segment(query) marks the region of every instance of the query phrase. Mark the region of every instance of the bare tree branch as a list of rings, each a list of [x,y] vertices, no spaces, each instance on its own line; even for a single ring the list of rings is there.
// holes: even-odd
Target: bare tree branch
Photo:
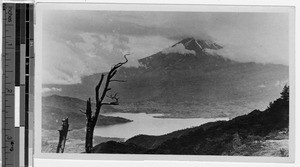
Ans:
[[[118,68],[119,68],[123,65],[128,62],[128,60],[126,56],[130,54],[125,54],[124,57],[125,61],[112,66],[111,70],[107,73],[106,79],[104,74],[102,74],[98,84],[96,85],[95,89],[96,105],[96,109],[94,115],[92,115],[91,104],[91,102],[90,97],[87,103],[87,108],[85,113],[87,120],[86,141],[85,147],[87,153],[91,153],[93,145],[93,135],[94,129],[96,125],[100,111],[102,105],[118,105],[119,103],[119,98],[116,93],[113,95],[107,96],[106,93],[112,89],[108,85],[112,82],[124,82],[126,81],[118,80],[112,80],[112,79],[115,75],[117,72]],[[110,102],[103,102],[103,101],[105,97],[109,98],[114,101]],[[102,92],[100,93],[100,88],[101,88]],[[101,94],[101,97],[99,97],[100,95]],[[83,111],[80,112],[84,113]]]
[[[99,91],[101,86],[104,79],[104,73],[103,75],[102,73],[101,78],[99,82],[95,88],[95,92],[96,100],[95,98],[96,102],[97,107],[99,104],[99,99],[100,101],[99,96]]]
[[[125,61],[123,62],[121,62],[113,66],[115,67],[113,68],[117,68],[116,69],[120,67],[128,62],[128,60],[126,56],[130,55],[131,54],[126,54],[124,55]]]
[[[115,95],[108,95],[110,96],[106,95],[106,97],[107,97],[113,100],[114,100],[114,101],[107,103],[102,103],[102,105],[118,105],[119,103],[119,96],[118,98],[117,93],[113,94]]]
[[[127,82],[124,80],[110,80],[110,82]]]
[[[86,112],[82,111],[84,110],[79,110],[80,112],[86,115]]]
[[[102,103],[102,105],[116,105],[120,104],[115,102],[112,102],[108,103]]]

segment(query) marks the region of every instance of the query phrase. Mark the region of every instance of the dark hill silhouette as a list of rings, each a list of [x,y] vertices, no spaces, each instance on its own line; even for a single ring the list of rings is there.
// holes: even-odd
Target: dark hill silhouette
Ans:
[[[112,142],[103,143],[96,146],[93,148],[94,153],[117,153],[148,154],[185,154],[208,155],[230,155],[231,152],[235,152],[236,146],[253,142],[254,138],[259,139],[265,137],[272,132],[284,129],[288,129],[289,123],[289,96],[287,95],[289,91],[288,87],[285,87],[281,97],[271,103],[269,107],[264,111],[255,110],[246,115],[240,116],[228,121],[217,122],[205,124],[198,127],[182,130],[165,135],[159,136],[153,136],[139,135],[128,140],[124,143]]]

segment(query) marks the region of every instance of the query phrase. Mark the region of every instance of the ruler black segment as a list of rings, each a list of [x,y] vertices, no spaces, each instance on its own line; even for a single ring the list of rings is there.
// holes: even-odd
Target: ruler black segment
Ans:
[[[16,4],[15,10],[16,16],[16,25],[19,25],[20,21],[20,4]],[[20,26],[16,26],[15,38],[16,44],[16,45],[20,45]]]
[[[28,96],[29,92],[29,75],[28,75],[26,76],[25,77],[25,94],[27,94]]]
[[[26,42],[26,4],[19,4],[20,6],[20,35],[21,33],[20,42],[21,44],[25,44]]]
[[[26,60],[25,69],[25,74],[28,75],[29,75],[29,58],[26,58],[25,62]],[[28,50],[27,48],[26,52]],[[29,52],[28,51],[28,53],[29,53]]]
[[[26,4],[26,22],[29,22],[30,18],[29,20],[30,14],[30,7],[31,5],[30,4]]]
[[[30,38],[29,33],[30,35],[30,29],[29,31],[30,27],[30,22],[31,24],[29,17],[30,17],[29,12],[30,10],[28,5],[27,4],[26,15],[26,40],[29,40]],[[27,44],[27,41],[26,42]]]
[[[15,8],[16,17],[16,21],[15,38],[15,69],[15,85],[18,86],[20,85],[20,45],[21,39],[20,41],[21,36],[20,25],[20,4],[16,4],[16,10]]]
[[[25,110],[28,111],[29,111],[29,94],[26,94],[25,97],[25,104],[26,102],[25,106]],[[25,126],[26,128],[26,124],[25,122]],[[26,111],[25,114],[27,113]],[[26,123],[26,118],[25,121]]]
[[[29,59],[29,54],[30,56],[29,51],[26,47],[26,59],[28,57]],[[26,44],[29,44],[30,42],[29,38],[26,38]]]

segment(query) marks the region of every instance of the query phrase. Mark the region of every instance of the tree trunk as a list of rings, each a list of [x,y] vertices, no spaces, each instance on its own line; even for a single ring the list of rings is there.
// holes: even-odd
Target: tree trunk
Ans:
[[[56,153],[62,153],[64,152],[65,144],[67,139],[67,135],[69,130],[69,127],[68,118],[64,119],[62,121],[62,126],[60,130],[58,130],[59,132],[59,140],[57,148]]]
[[[125,61],[117,64],[112,67],[107,76],[105,82],[104,79],[105,75],[103,73],[101,76],[99,83],[96,85],[95,90],[96,110],[93,116],[92,111],[91,105],[91,101],[90,97],[87,101],[86,112],[84,112],[80,110],[86,117],[86,134],[85,149],[86,153],[90,153],[92,152],[93,144],[93,136],[95,125],[96,127],[98,117],[100,113],[101,107],[104,105],[118,105],[119,103],[119,99],[116,92],[114,95],[107,96],[106,93],[112,89],[109,86],[110,82],[124,82],[121,80],[112,80],[112,79],[116,73],[118,68],[119,68],[124,64],[128,62],[128,59],[125,57],[129,54],[125,54],[127,55],[124,55]],[[105,97],[109,98],[114,101],[108,102],[103,102],[103,101]],[[100,97],[99,98],[99,93],[101,85],[103,86],[102,92]]]
[[[86,135],[86,143],[85,147],[86,153],[91,153],[91,151],[93,147],[93,139],[94,127],[92,122],[87,122]]]
[[[87,101],[87,105],[85,114],[86,116],[86,136],[85,149],[86,153],[91,153],[91,152],[93,145],[93,138],[94,128],[96,124],[94,123],[95,121],[94,117],[92,116],[91,101],[90,97]]]

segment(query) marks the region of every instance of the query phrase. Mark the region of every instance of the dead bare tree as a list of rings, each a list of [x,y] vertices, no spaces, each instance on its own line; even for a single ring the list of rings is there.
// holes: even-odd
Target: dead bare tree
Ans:
[[[108,73],[106,77],[105,78],[105,74],[102,74],[99,82],[96,86],[95,88],[95,92],[96,108],[94,114],[93,114],[92,109],[91,98],[87,99],[86,110],[85,112],[81,110],[80,111],[84,114],[86,115],[86,134],[85,149],[86,153],[91,153],[93,146],[93,141],[94,129],[97,123],[98,117],[102,106],[105,105],[118,105],[119,103],[119,98],[115,92],[115,94],[107,95],[107,93],[112,89],[109,87],[111,82],[125,82],[121,80],[115,80],[111,79],[116,75],[118,69],[123,65],[128,62],[127,56],[129,54],[126,54],[125,56],[124,54],[125,61],[112,66],[111,70]],[[108,98],[112,101],[108,102],[104,102],[105,98]],[[101,94],[100,91],[100,87],[101,89]]]
[[[65,144],[67,139],[67,135],[70,130],[69,131],[69,127],[68,118],[64,119],[62,119],[62,125],[60,130],[58,130],[59,132],[59,140],[57,148],[56,153],[62,153],[64,152]]]

